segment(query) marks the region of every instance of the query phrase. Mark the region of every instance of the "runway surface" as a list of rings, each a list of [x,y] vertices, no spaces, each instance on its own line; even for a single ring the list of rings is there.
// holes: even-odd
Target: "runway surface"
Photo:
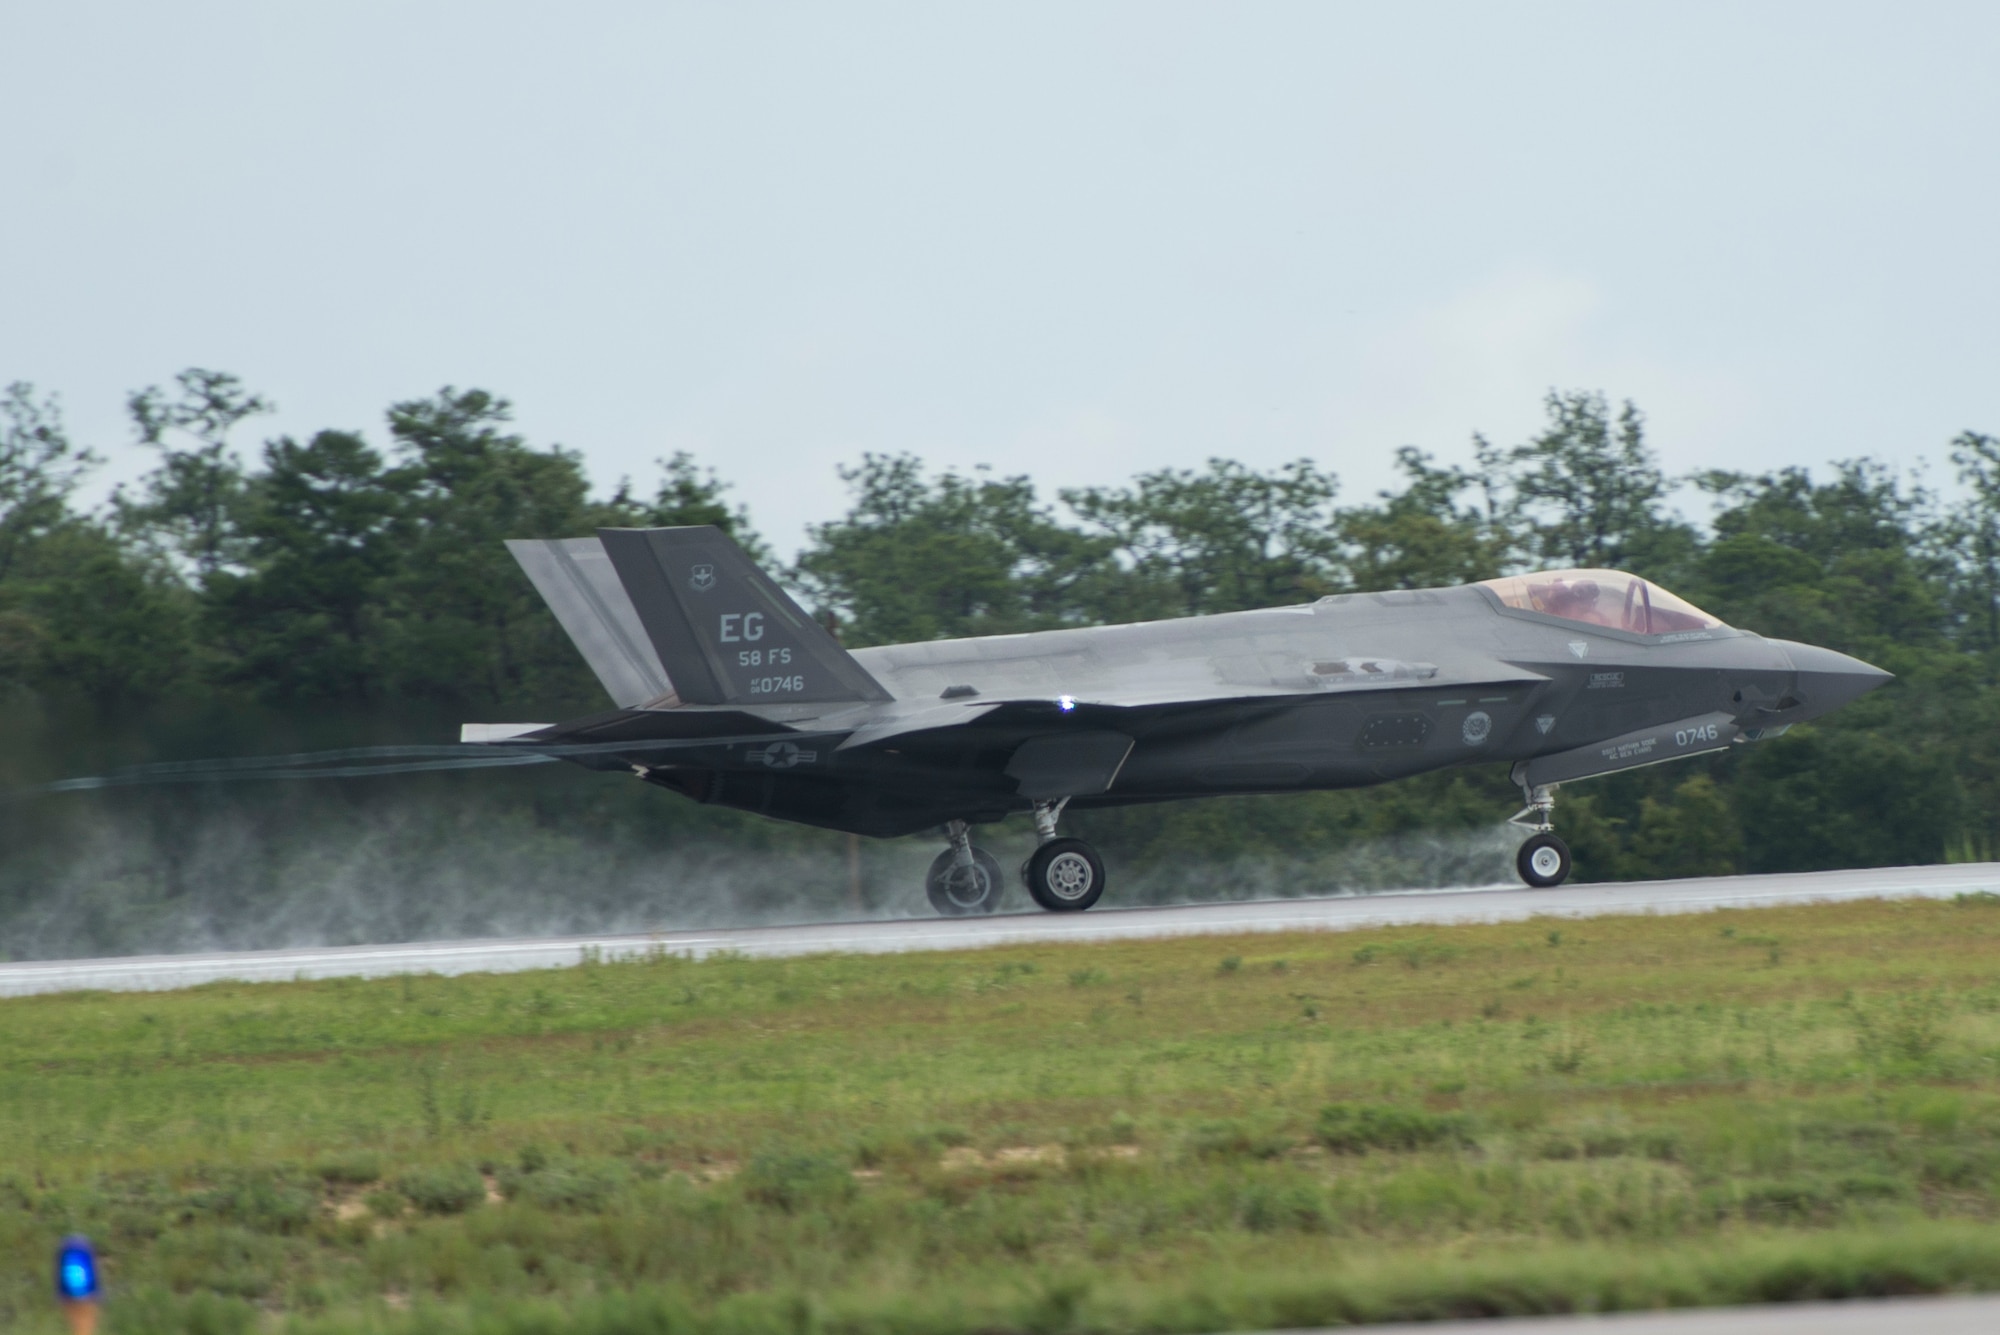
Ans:
[[[1981,864],[1605,884],[1534,890],[1514,886],[1130,909],[1102,908],[1078,915],[1031,913],[972,918],[900,919],[536,939],[497,939],[0,964],[0,997],[78,990],[163,990],[224,980],[265,981],[426,973],[507,972],[578,964],[589,955],[610,960],[660,951],[699,957],[726,951],[755,956],[965,949],[1024,943],[1103,941],[1140,938],[1517,920],[1546,915],[1578,917],[1636,913],[1690,913],[1726,908],[1878,898],[1944,897],[1976,892],[2000,893],[2000,864]]]
[[[2000,1329],[2000,1297],[1946,1297],[1827,1303],[1781,1304],[1755,1307],[1595,1316],[1344,1327],[1338,1335],[1361,1335],[1365,1332],[1408,1332],[1412,1335],[1890,1335],[1987,1335]],[[1282,1335],[1331,1335],[1335,1332],[1294,1331]]]

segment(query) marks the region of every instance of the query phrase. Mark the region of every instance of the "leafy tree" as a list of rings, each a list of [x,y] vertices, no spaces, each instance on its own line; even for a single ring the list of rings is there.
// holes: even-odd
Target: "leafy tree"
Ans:
[[[1644,438],[1644,417],[1628,399],[1614,420],[1601,392],[1551,392],[1544,401],[1549,423],[1537,437],[1507,450],[1495,448],[1482,436],[1474,437],[1478,459],[1499,501],[1495,518],[1530,563],[1574,567],[1631,569],[1671,582],[1672,569],[1695,547],[1694,531],[1663,511],[1668,484]]]
[[[1303,458],[1266,474],[1234,461],[1216,458],[1202,471],[1168,469],[1140,475],[1130,487],[1065,489],[1061,497],[1085,523],[1104,535],[1131,577],[1134,592],[1123,610],[1157,616],[1195,615],[1297,603],[1338,591],[1341,552],[1333,504],[1338,480]]]
[[[1616,865],[1623,874],[1636,879],[1725,875],[1739,870],[1746,846],[1737,809],[1729,796],[1708,773],[1697,773],[1682,779],[1665,798],[1649,795],[1641,799],[1630,842]]]
[[[1828,727],[1804,727],[1773,744],[1759,744],[1745,757],[1732,800],[1738,810],[1754,814],[1754,834],[1747,839],[1744,871],[1786,871],[1914,864],[1941,861],[1948,840],[1963,827],[1965,796],[1951,771],[1888,732],[1861,733]]]
[[[228,679],[250,684],[271,699],[365,702],[382,694],[379,608],[409,536],[408,506],[415,476],[386,467],[380,454],[355,433],[322,430],[304,445],[286,436],[265,445],[263,470],[249,481],[241,506],[242,572],[221,571],[211,576],[206,592],[207,623],[215,640],[229,650]]]
[[[15,381],[0,394],[0,685],[120,709],[178,686],[187,670],[191,651],[187,605],[144,564],[132,561],[104,527],[72,511],[70,502],[78,483],[98,458],[69,439],[55,398],[37,398],[31,385]]]
[[[1352,588],[1372,590],[1438,587],[1475,581],[1499,574],[1506,542],[1495,535],[1486,516],[1476,508],[1459,506],[1459,497],[1478,482],[1471,474],[1455,467],[1434,467],[1429,456],[1407,445],[1397,451],[1397,463],[1408,482],[1402,492],[1379,492],[1379,505],[1340,511],[1336,529],[1345,549],[1344,561]]]
[[[136,498],[119,491],[113,501],[122,525],[176,561],[200,584],[237,559],[241,511],[246,485],[243,468],[227,437],[246,418],[272,411],[269,401],[245,391],[238,376],[192,367],[176,376],[177,394],[170,396],[156,386],[131,394],[126,403],[140,442],[161,452],[161,466],[143,480]]]
[[[1769,634],[1821,643],[1865,656],[1889,646],[1941,645],[1947,624],[1945,564],[1930,538],[1929,497],[1919,489],[1906,491],[1893,473],[1871,460],[1837,463],[1831,481],[1816,483],[1806,469],[1793,468],[1760,477],[1710,472],[1698,484],[1725,503],[1714,519],[1715,539],[1695,562],[1697,598],[1723,619]]]
[[[1504,452],[1480,439],[1477,468],[1443,466],[1411,447],[1397,452],[1401,484],[1358,506],[1337,508],[1335,478],[1305,460],[1266,473],[1226,459],[1043,500],[1028,477],[927,472],[914,457],[869,455],[842,475],[853,493],[846,515],[816,528],[791,575],[857,645],[1272,606],[1338,590],[1452,584],[1528,563],[1618,565],[1656,577],[1738,626],[1845,649],[1895,670],[1896,682],[1814,725],[1689,766],[1636,770],[1566,791],[1558,822],[1591,879],[1924,861],[2000,845],[2000,441],[1971,431],[1952,442],[1965,497],[1949,507],[1876,461],[1697,480],[1717,505],[1708,534],[1675,519],[1636,407],[1613,413],[1601,393],[1551,394],[1546,428]],[[0,394],[0,681],[10,715],[59,738],[89,727],[121,753],[147,753],[152,735],[227,736],[226,750],[284,746],[336,715],[339,733],[416,708],[521,719],[583,712],[601,701],[595,682],[503,548],[505,538],[579,536],[599,526],[714,523],[766,554],[720,477],[684,453],[662,461],[658,487],[595,499],[574,452],[532,445],[512,430],[505,400],[455,388],[393,406],[383,448],[345,430],[268,441],[247,468],[231,449],[230,434],[267,405],[226,373],[192,370],[129,401],[139,438],[161,451],[161,466],[99,518],[75,510],[75,487],[93,458],[67,439],[55,402],[18,383]],[[1515,796],[1501,766],[1440,773],[1377,789],[1078,813],[1130,865],[1193,885],[1283,885],[1294,863],[1244,881],[1273,846],[1310,858],[1429,830],[1486,830]],[[559,801],[561,826],[638,846],[664,823],[738,841],[771,840],[769,829],[596,786]],[[544,814],[546,780],[520,779],[521,809]],[[200,794],[156,808],[177,829]]]
[[[621,517],[607,506],[592,505],[579,455],[559,447],[539,451],[503,428],[511,419],[511,405],[486,391],[443,388],[434,397],[397,403],[389,411],[390,431],[398,446],[395,485],[408,491],[397,535],[402,555],[385,588],[385,671],[388,689],[410,698],[492,705],[511,700],[545,702],[595,700],[598,692],[563,635],[504,547],[505,539],[577,536]]]
[[[680,451],[657,463],[662,475],[652,502],[640,503],[631,496],[629,482],[623,482],[607,507],[618,523],[654,527],[713,525],[732,537],[755,561],[769,561],[770,550],[751,526],[747,511],[740,505],[731,507],[724,497],[730,486],[719,479],[712,468],[703,470],[688,451]]]
[[[1753,531],[1810,556],[1825,566],[1857,551],[1910,550],[1930,497],[1920,489],[1906,492],[1895,474],[1876,460],[1837,461],[1831,482],[1817,483],[1807,468],[1794,467],[1759,476],[1714,471],[1697,478],[1698,484],[1727,503],[1712,525],[1719,539]]]
[[[2000,649],[2000,437],[1968,431],[1953,440],[1951,457],[1966,495],[1946,522],[1945,535],[1957,555],[1957,601],[1965,622],[1965,642],[1969,648],[1988,653]]]
[[[32,385],[16,381],[0,392],[0,581],[7,579],[27,545],[49,534],[70,518],[69,501],[83,475],[100,461],[90,451],[74,446],[66,433],[57,400],[52,396],[37,401]]]
[[[810,541],[791,574],[820,608],[836,617],[847,643],[860,645],[1049,628],[1093,619],[1088,610],[1105,601],[1099,585],[1109,544],[1080,535],[1056,522],[1027,479],[943,474],[928,477],[917,457],[867,454],[859,466],[840,470],[855,497],[845,518],[809,529]]]
[[[190,684],[198,653],[193,604],[187,592],[150,561],[134,561],[116,533],[93,521],[73,518],[34,544],[17,564],[0,597],[0,631],[0,670],[46,699],[83,704],[90,711],[116,715],[179,692]]]

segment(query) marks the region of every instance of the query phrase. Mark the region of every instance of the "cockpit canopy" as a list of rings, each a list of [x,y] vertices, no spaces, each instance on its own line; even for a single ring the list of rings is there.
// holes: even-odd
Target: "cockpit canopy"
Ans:
[[[1505,606],[1583,623],[1642,634],[1655,634],[1716,629],[1724,623],[1671,593],[1639,577],[1617,570],[1575,569],[1504,577],[1482,581],[1482,586],[1494,592]]]

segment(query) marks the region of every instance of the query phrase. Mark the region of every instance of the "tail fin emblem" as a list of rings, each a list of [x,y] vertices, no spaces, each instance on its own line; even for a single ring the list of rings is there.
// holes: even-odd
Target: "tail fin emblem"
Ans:
[[[888,702],[893,697],[733,541],[713,525],[598,530],[598,541],[678,697],[683,705]],[[738,641],[755,642],[756,650],[745,649]]]

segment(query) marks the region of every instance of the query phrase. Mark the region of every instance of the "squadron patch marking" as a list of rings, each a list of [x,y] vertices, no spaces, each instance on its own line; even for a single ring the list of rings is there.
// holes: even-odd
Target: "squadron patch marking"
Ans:
[[[1464,744],[1468,746],[1479,746],[1487,740],[1492,730],[1492,720],[1489,714],[1484,711],[1474,711],[1466,716],[1462,723],[1461,734]]]
[[[1535,725],[1538,733],[1545,736],[1551,732],[1557,720],[1554,715],[1542,715],[1535,718]]]
[[[713,564],[696,564],[691,568],[688,582],[691,589],[699,593],[704,593],[713,589],[717,582]]]

